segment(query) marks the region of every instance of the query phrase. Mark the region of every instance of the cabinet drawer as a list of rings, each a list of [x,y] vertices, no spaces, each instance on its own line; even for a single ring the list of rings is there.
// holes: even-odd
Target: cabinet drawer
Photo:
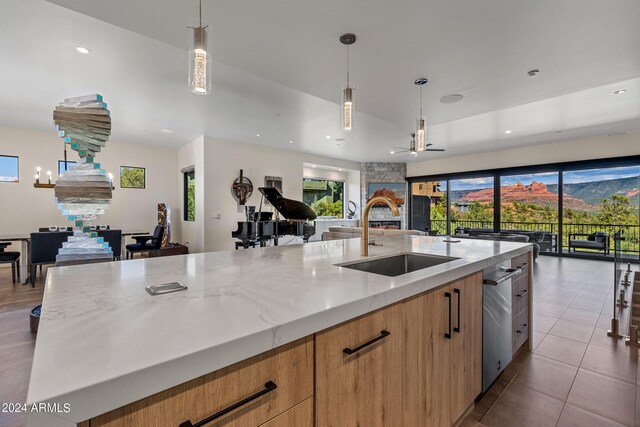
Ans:
[[[247,398],[260,394],[256,398],[216,419],[215,426],[257,426],[261,425],[312,396],[313,392],[313,337],[308,337],[164,391],[92,419],[91,427],[104,426],[168,426],[175,427],[188,420],[194,424],[214,414],[218,413]],[[271,387],[267,387],[268,382],[272,382]],[[276,388],[272,389],[274,383]]]
[[[528,308],[519,313],[515,320],[513,324],[513,354],[517,351],[528,338],[529,334]]]
[[[313,427],[313,398],[310,398],[277,416],[261,426],[262,427]]]
[[[357,426],[376,427],[403,426],[403,403],[402,394],[404,326],[402,302],[388,307],[316,334],[316,426],[321,427],[335,426],[346,427]]]
[[[518,314],[524,310],[528,308],[528,296],[529,288],[527,280],[520,280],[517,287],[515,299],[515,303],[514,308]]]
[[[530,268],[529,263],[529,253],[516,257],[511,260],[511,268],[520,269],[523,271],[520,274],[514,277],[514,280],[517,280],[521,278],[528,278],[528,269]]]

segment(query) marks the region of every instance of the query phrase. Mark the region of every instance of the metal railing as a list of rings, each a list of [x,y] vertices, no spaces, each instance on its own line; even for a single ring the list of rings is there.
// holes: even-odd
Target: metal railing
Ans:
[[[630,225],[591,223],[570,223],[564,222],[563,227],[562,239],[558,242],[563,250],[568,250],[569,242],[571,235],[578,233],[583,234],[592,234],[598,232],[605,232],[611,239],[611,245],[613,245],[613,237],[614,233],[621,229],[625,232],[625,240],[621,242],[621,251],[626,254],[631,255],[640,255],[640,225]],[[500,230],[543,231],[552,236],[555,235],[557,240],[559,233],[559,224],[547,222],[500,222]],[[493,229],[493,221],[465,220],[457,220],[451,222],[451,234],[455,233],[455,228],[459,227]],[[431,225],[433,230],[437,230],[439,234],[446,234],[447,220],[431,220]],[[580,239],[584,237],[577,237]]]

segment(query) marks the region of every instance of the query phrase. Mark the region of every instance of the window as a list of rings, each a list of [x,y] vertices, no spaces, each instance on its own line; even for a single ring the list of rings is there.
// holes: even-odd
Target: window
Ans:
[[[559,176],[557,172],[538,173],[500,176],[500,231],[510,231],[526,235],[540,246],[541,251],[552,252],[557,251],[557,238],[559,229],[558,212],[558,188]],[[581,204],[577,201],[570,206],[576,206]]]
[[[19,183],[19,158],[16,156],[10,156],[0,155],[0,182]]]
[[[446,228],[447,226],[447,181],[434,180],[434,181],[417,182],[412,184],[411,189],[412,205],[414,205],[422,200],[427,200],[429,204],[428,212],[429,218],[422,217],[426,212],[426,208],[419,210],[412,206],[412,228],[415,230],[425,231],[426,230],[435,231],[439,234],[447,234]]]
[[[619,229],[624,231],[624,240],[620,241],[620,250],[623,255],[637,254],[640,250],[640,229],[639,225],[640,205],[640,166],[599,168],[563,171],[563,227],[562,246],[564,251],[576,250],[582,253],[603,253],[599,250],[580,247],[576,249],[569,245],[570,240],[585,240],[596,233],[605,234],[612,252],[614,243],[612,237]]]
[[[183,195],[184,201],[184,221],[195,221],[195,170],[183,172],[184,186],[184,191]]]
[[[120,171],[120,184],[121,188],[141,189],[145,189],[146,183],[146,173],[145,168],[139,167],[121,166]]]
[[[58,163],[58,175],[60,176],[66,170],[70,169],[71,167],[76,165],[76,162],[74,161],[67,161],[66,164],[66,169],[65,166],[65,161],[63,160],[59,160]]]
[[[318,217],[328,217],[343,218],[344,194],[344,182],[323,179],[303,178],[303,201],[311,207]]]
[[[621,158],[559,163],[410,178],[412,205],[415,196],[434,192],[434,185],[439,183],[443,193],[439,203],[431,203],[431,229],[443,234],[453,234],[469,227],[476,234],[493,231],[506,235],[525,236],[539,247],[541,252],[550,254],[595,257],[612,257],[615,242],[623,258],[639,259],[640,255],[640,155]],[[624,239],[614,242],[613,235],[622,229]],[[410,226],[414,227],[415,221],[412,217]]]
[[[479,177],[475,178],[458,179],[449,181],[450,224],[450,233],[454,233],[456,228],[460,227],[469,228],[477,228],[485,230],[489,232],[493,231],[494,187],[494,181],[493,177]]]

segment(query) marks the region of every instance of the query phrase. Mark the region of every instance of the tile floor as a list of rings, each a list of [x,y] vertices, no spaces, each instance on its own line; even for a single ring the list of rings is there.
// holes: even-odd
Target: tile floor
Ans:
[[[613,264],[609,262],[565,258],[539,257],[534,268],[534,349],[533,353],[521,352],[460,425],[465,426],[557,426],[561,427],[640,426],[640,374],[636,350],[606,336],[606,331],[610,324],[613,302],[611,283]],[[10,271],[0,268],[0,398],[0,402],[19,402],[25,400],[35,340],[27,328],[28,311],[42,300],[43,283],[39,276],[36,288],[11,284]],[[20,427],[25,424],[24,416],[0,413],[0,426]]]
[[[460,426],[556,426],[561,427],[640,426],[640,372],[638,368],[638,351],[606,335],[612,315],[614,295],[612,291],[613,263],[569,258],[539,257],[534,268],[533,314],[534,348],[533,353],[521,352],[518,356],[463,421]]]

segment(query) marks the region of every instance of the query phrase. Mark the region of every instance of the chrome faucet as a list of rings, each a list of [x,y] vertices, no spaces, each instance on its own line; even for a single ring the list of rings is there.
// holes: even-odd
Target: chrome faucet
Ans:
[[[397,205],[390,199],[386,197],[378,196],[379,197],[374,197],[368,201],[364,208],[363,213],[363,225],[362,229],[361,250],[361,256],[368,256],[369,232],[369,211],[372,206],[377,203],[382,202],[388,205],[391,209],[394,216],[399,216],[399,211]]]

